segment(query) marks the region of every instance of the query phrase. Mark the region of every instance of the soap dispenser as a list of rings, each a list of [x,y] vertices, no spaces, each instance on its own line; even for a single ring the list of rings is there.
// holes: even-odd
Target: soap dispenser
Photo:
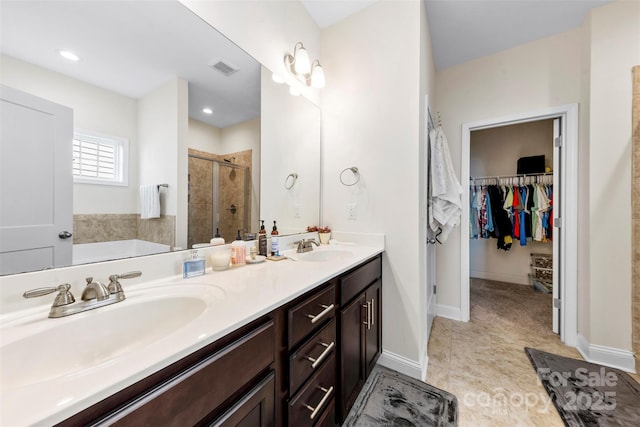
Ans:
[[[241,236],[240,230],[238,230],[236,239],[231,245],[231,262],[232,266],[241,266],[245,265],[246,261],[246,245]]]
[[[272,256],[279,256],[279,246],[278,237],[279,233],[277,229],[276,221],[274,220],[273,222],[274,224],[271,232],[272,246],[271,248]]]
[[[224,238],[221,237],[219,233],[219,228],[216,228],[216,233],[214,237],[210,240],[210,244],[214,246],[223,245],[225,244],[225,242]]]

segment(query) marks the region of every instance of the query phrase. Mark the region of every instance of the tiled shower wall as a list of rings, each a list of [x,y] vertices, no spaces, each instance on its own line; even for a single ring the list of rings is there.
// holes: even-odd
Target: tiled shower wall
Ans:
[[[632,219],[633,226],[632,277],[632,305],[633,323],[632,327],[633,333],[633,351],[635,355],[636,365],[636,371],[640,373],[640,65],[633,68],[633,78],[632,139]]]
[[[78,214],[73,216],[73,238],[75,244],[90,243],[121,240],[138,239],[174,246],[175,242],[175,215],[168,216],[164,215],[156,219],[140,219],[139,214]]]

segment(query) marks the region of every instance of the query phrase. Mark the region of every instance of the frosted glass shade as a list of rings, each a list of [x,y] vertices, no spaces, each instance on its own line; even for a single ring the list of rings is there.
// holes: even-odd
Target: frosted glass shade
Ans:
[[[308,74],[311,70],[309,54],[304,47],[300,47],[300,48],[296,50],[295,55],[294,68],[296,73],[301,75]]]
[[[322,88],[326,85],[325,78],[323,68],[318,64],[313,67],[311,74],[311,86],[315,88]]]

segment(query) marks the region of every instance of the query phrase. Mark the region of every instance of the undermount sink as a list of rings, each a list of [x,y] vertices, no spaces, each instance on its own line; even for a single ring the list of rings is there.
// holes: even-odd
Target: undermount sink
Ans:
[[[314,262],[322,262],[337,261],[347,259],[352,257],[353,253],[349,251],[344,250],[330,249],[321,249],[301,254],[295,254],[295,260]]]
[[[26,332],[25,336],[0,347],[1,373],[3,387],[11,388],[25,386],[66,376],[82,375],[88,370],[111,361],[166,337],[186,326],[206,310],[209,302],[224,298],[226,291],[213,286],[183,285],[147,289],[143,292],[134,293],[122,302],[60,319],[40,318],[26,322],[21,328]]]

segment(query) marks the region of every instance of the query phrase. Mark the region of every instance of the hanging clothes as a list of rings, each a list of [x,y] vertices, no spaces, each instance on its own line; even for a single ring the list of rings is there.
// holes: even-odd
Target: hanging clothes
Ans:
[[[544,243],[552,240],[553,216],[553,194],[552,185],[535,182],[525,185],[471,185],[470,190],[470,239],[485,238],[497,238],[497,249],[508,251],[512,246],[514,240],[518,241],[521,246],[525,246],[532,241]]]

